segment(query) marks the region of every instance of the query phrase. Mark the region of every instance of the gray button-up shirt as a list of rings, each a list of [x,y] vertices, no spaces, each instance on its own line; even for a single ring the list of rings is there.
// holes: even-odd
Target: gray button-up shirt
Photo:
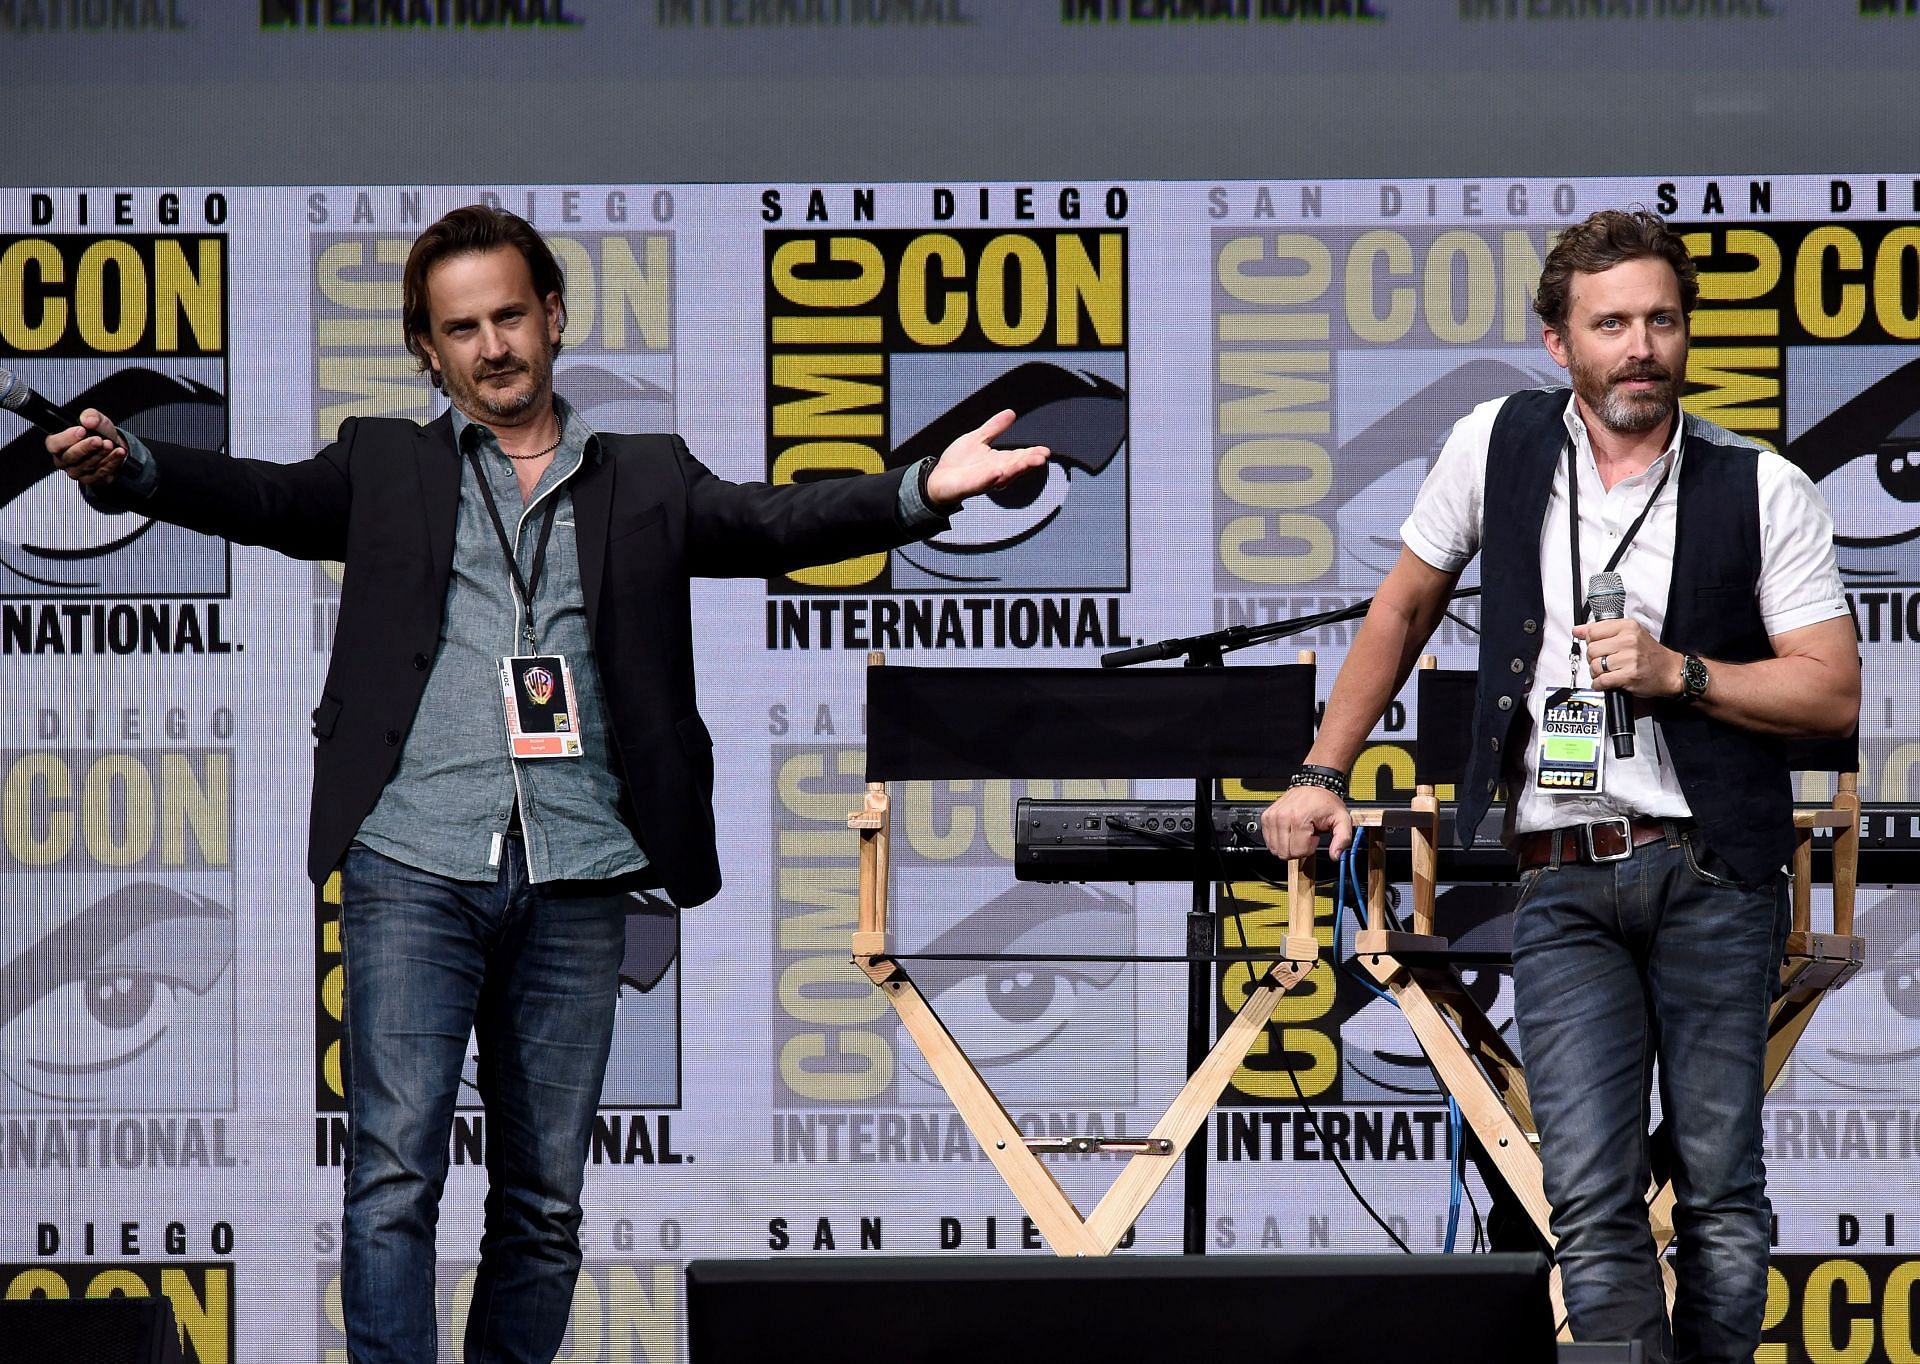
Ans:
[[[648,860],[615,810],[621,787],[610,760],[602,683],[594,660],[579,571],[569,480],[586,460],[605,458],[596,434],[569,404],[554,396],[563,434],[552,461],[524,507],[510,462],[490,429],[453,408],[452,419],[462,465],[454,558],[440,634],[427,685],[394,774],[359,830],[358,842],[408,865],[457,880],[492,882],[497,876],[499,845],[518,802],[531,880],[602,879],[644,869]],[[530,575],[546,504],[557,498],[554,525],[533,606],[537,653],[564,655],[573,674],[583,754],[573,759],[514,760],[509,756],[499,660],[526,652],[523,609],[467,454],[475,449],[526,580]],[[120,428],[129,453],[115,486],[134,499],[150,495],[157,484],[157,464],[135,434]],[[902,480],[897,515],[903,528],[931,527],[943,518],[922,499],[920,469]]]
[[[454,409],[453,426],[462,466],[453,563],[439,641],[424,694],[392,777],[359,831],[359,842],[396,860],[455,880],[492,881],[497,873],[499,844],[518,802],[530,880],[603,879],[642,869],[648,861],[616,811],[621,786],[612,766],[602,685],[594,659],[578,563],[571,495],[567,483],[585,460],[604,458],[596,434],[563,399],[554,399],[563,434],[552,460],[524,507],[511,463],[490,429]],[[563,655],[574,677],[581,757],[515,761],[509,756],[498,664],[503,657],[532,652]],[[516,553],[523,581],[531,578],[540,525],[550,501],[556,504],[554,525],[533,603],[534,649],[521,636],[526,615],[474,474],[469,452],[476,453]]]

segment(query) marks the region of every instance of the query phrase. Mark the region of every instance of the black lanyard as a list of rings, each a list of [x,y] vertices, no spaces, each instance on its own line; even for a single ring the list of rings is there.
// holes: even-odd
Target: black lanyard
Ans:
[[[1569,484],[1568,490],[1573,611],[1576,626],[1586,623],[1587,603],[1580,579],[1581,567],[1578,491],[1578,472],[1575,464],[1573,442],[1569,439],[1564,446]],[[1645,505],[1626,531],[1602,571],[1610,573],[1614,571],[1645,521],[1672,473],[1674,462],[1670,461],[1657,482]]]
[[[523,634],[528,652],[533,652],[537,644],[533,610],[534,593],[543,575],[549,538],[556,518],[559,493],[557,488],[548,499],[537,542],[530,576],[523,579],[516,556],[476,450],[470,447],[468,455],[481,495],[494,527],[515,587],[519,591],[526,615]]]

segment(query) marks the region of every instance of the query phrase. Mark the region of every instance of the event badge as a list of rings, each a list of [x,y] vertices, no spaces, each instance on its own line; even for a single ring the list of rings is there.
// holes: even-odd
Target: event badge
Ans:
[[[562,655],[505,656],[500,665],[510,749],[514,759],[577,758],[582,751],[578,728],[578,711],[571,671]]]
[[[1547,795],[1598,794],[1603,790],[1605,711],[1603,692],[1593,689],[1558,688],[1548,693],[1538,746],[1535,790]]]

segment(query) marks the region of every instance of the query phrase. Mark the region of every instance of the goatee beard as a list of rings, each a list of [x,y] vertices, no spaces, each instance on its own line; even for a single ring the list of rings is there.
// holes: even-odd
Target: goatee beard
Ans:
[[[1666,422],[1673,414],[1674,404],[1670,389],[1639,395],[1630,395],[1610,386],[1598,404],[1593,405],[1596,415],[1609,430],[1619,434],[1640,434]]]
[[[474,404],[490,417],[503,420],[519,416],[528,410],[538,397],[537,391],[531,389],[517,396],[497,400],[483,396],[482,392],[476,387],[473,394]]]

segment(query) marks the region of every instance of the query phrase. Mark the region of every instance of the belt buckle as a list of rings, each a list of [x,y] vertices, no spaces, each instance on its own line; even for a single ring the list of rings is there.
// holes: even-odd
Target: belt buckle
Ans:
[[[1626,859],[1632,853],[1634,846],[1631,821],[1625,817],[1610,817],[1579,826],[1582,844],[1589,860],[1596,863],[1612,862]]]

